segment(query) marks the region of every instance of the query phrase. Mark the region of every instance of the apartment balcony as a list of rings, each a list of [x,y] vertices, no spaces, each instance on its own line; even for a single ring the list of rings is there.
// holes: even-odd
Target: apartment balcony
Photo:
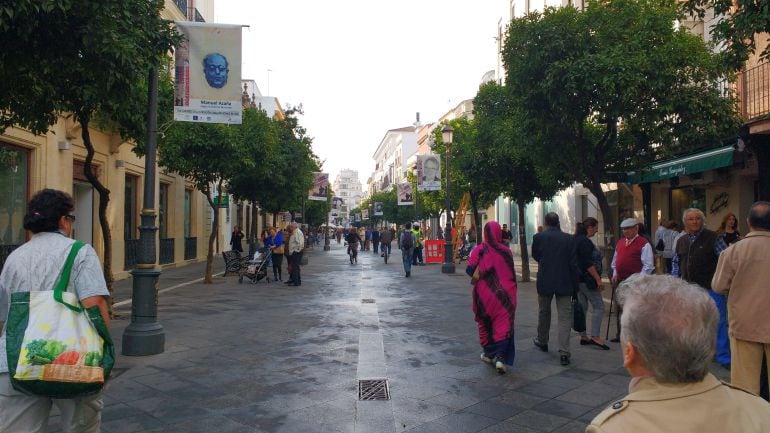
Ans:
[[[750,123],[766,117],[770,114],[770,62],[765,62],[750,68],[740,74],[738,84],[739,90],[741,114],[745,121]]]

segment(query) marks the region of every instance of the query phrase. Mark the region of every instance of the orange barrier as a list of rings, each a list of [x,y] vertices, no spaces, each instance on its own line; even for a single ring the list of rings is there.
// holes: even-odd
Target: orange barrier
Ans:
[[[427,263],[444,263],[444,254],[445,244],[443,240],[425,240],[424,243],[424,248],[423,252],[425,261]]]

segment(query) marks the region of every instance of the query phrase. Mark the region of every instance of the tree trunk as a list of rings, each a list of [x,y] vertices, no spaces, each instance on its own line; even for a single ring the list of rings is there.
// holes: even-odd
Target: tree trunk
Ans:
[[[110,191],[98,180],[93,171],[93,159],[95,154],[95,150],[91,141],[89,130],[90,117],[87,115],[82,115],[77,118],[81,125],[83,142],[87,152],[87,154],[84,165],[84,173],[89,182],[97,191],[99,195],[99,203],[98,216],[103,239],[103,270],[105,281],[110,295],[110,301],[108,306],[110,317],[113,316],[112,308],[113,300],[113,284],[114,280],[111,266],[112,260],[112,251],[111,232],[107,215],[107,209],[109,202]]]
[[[214,203],[211,194],[210,188],[206,189],[205,194],[211,208],[213,209],[214,217],[212,221],[212,230],[209,239],[206,267],[205,269],[204,284],[213,284],[213,271],[214,249],[214,244],[217,238],[219,221],[218,208]],[[221,191],[221,186],[222,182],[220,179],[217,191]]]
[[[518,226],[520,252],[522,265],[521,272],[522,276],[521,282],[530,282],[530,274],[529,259],[527,247],[525,216],[525,208],[526,204],[525,200],[519,199],[517,201],[519,228]]]
[[[259,238],[258,227],[258,215],[256,203],[252,201],[251,204],[251,213],[250,211],[251,219],[251,223],[250,236],[249,243],[252,244],[256,242]]]
[[[479,234],[479,230],[480,222],[478,218],[479,212],[478,214],[478,210],[477,195],[472,191],[470,191],[471,204],[472,218],[473,224],[476,228],[477,232],[477,239],[480,239]]]

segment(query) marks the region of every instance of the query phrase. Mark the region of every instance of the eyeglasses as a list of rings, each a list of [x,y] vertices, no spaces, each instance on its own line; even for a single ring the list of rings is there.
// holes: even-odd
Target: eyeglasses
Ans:
[[[228,71],[228,70],[227,66],[217,65],[207,65],[206,68],[209,72],[214,73],[224,73]]]
[[[76,220],[76,216],[72,214],[69,214],[64,216],[65,218],[71,221],[75,221]]]

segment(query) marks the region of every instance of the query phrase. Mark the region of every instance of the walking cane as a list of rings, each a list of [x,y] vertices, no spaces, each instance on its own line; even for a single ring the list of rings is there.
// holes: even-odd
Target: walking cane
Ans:
[[[609,332],[611,321],[612,310],[614,302],[614,298],[616,289],[616,285],[613,283],[611,283],[612,290],[611,295],[610,307],[608,315],[605,340],[609,340]]]

